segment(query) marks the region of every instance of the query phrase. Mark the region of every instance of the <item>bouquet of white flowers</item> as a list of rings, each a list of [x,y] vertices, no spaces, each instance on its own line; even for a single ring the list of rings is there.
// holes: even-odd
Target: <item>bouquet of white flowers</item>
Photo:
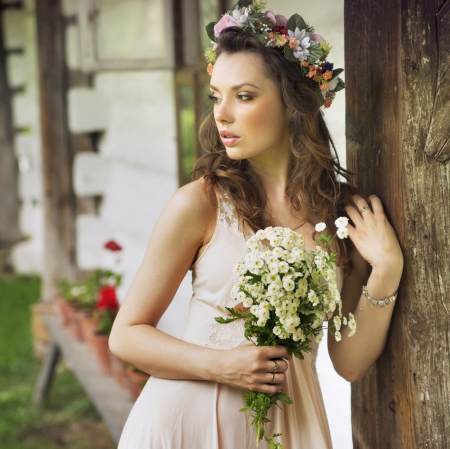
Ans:
[[[333,325],[328,326],[329,331],[333,332],[337,342],[341,339],[340,329],[342,324],[350,326],[350,337],[356,332],[356,324],[353,314],[349,313],[348,319],[342,316],[342,304],[336,281],[336,273],[335,269],[336,255],[325,250],[336,236],[321,235],[315,242],[326,247],[316,246],[315,250],[309,251],[305,249],[304,237],[288,228],[276,227],[270,227],[259,231],[245,243],[251,251],[235,265],[234,270],[239,277],[239,282],[232,288],[231,297],[242,303],[249,311],[239,312],[233,308],[227,308],[232,318],[217,317],[215,321],[224,324],[240,319],[245,319],[245,337],[258,346],[284,345],[290,355],[303,359],[303,352],[311,350],[310,345],[312,337],[319,343],[323,335],[323,323],[329,314],[338,310],[333,319]],[[282,435],[277,433],[270,438],[265,435],[264,424],[270,422],[266,415],[273,404],[291,404],[292,400],[282,392],[271,394],[256,392],[244,392],[245,407],[239,411],[251,411],[253,420],[251,424],[256,427],[257,437],[257,446],[264,437],[271,449],[283,449],[282,445],[272,438]],[[348,218],[342,217],[335,221],[338,228],[336,235],[340,238],[346,238],[348,234]],[[317,232],[322,232],[327,226],[320,222],[315,228]]]

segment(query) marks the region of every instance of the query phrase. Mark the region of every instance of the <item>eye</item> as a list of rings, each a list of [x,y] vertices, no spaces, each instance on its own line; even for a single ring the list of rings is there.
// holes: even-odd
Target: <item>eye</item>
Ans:
[[[245,101],[249,101],[253,99],[253,97],[249,95],[243,94],[238,94],[237,97],[239,100]]]
[[[209,97],[207,98],[209,98],[211,102],[216,103],[218,103],[216,102],[220,99],[219,98],[211,94],[207,96]]]

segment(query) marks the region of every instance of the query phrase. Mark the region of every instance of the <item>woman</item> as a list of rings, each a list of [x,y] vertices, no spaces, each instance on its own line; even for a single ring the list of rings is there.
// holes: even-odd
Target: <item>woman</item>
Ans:
[[[197,163],[193,182],[179,189],[170,200],[156,224],[141,266],[116,319],[110,338],[110,348],[115,355],[152,375],[127,420],[119,449],[175,449],[179,448],[230,449],[255,447],[255,435],[246,416],[238,411],[243,405],[242,390],[276,393],[282,389],[295,401],[282,410],[271,407],[266,433],[283,432],[280,440],[286,449],[314,449],[331,448],[331,441],[315,368],[316,347],[302,360],[289,358],[284,347],[256,347],[244,339],[242,324],[225,325],[216,324],[214,317],[226,314],[225,307],[240,307],[230,297],[233,264],[245,254],[245,237],[250,233],[270,225],[290,228],[304,235],[307,249],[314,249],[314,223],[325,221],[330,229],[334,229],[334,221],[344,208],[353,223],[349,228],[351,243],[340,241],[334,249],[339,258],[338,275],[345,315],[353,311],[359,328],[351,340],[343,330],[341,342],[329,340],[329,353],[337,372],[350,382],[363,377],[383,350],[394,304],[383,307],[370,303],[362,293],[363,285],[372,299],[384,299],[397,290],[402,271],[402,254],[394,231],[386,219],[380,200],[374,196],[365,199],[337,181],[337,175],[346,173],[333,159],[330,149],[330,139],[311,80],[300,76],[298,68],[277,49],[264,46],[254,34],[233,26],[220,31],[218,38],[220,53],[211,75],[211,98],[215,107],[201,128],[201,137],[210,153]],[[187,325],[181,341],[155,328],[189,269],[193,271],[193,292]],[[274,369],[275,358],[279,369]]]

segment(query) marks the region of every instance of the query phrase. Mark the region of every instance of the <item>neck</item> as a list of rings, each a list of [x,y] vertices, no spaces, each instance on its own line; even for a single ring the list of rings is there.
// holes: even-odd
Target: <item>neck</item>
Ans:
[[[260,179],[266,193],[269,204],[275,202],[283,202],[286,200],[285,193],[287,183],[289,163],[289,151],[284,152],[278,152],[277,157],[275,158],[253,159],[250,161]]]

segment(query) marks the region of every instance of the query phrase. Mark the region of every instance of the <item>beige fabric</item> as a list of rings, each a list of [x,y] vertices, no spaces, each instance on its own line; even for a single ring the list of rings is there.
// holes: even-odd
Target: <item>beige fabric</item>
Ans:
[[[255,449],[255,433],[249,425],[250,418],[238,410],[243,406],[242,391],[220,384],[204,381],[175,381],[151,377],[130,413],[119,444],[120,449]],[[250,343],[243,338],[243,322],[224,325],[216,324],[214,317],[228,314],[224,307],[236,305],[229,293],[235,281],[232,274],[232,269],[236,261],[246,254],[244,235],[239,231],[233,205],[221,194],[216,230],[206,250],[191,268],[193,273],[193,296],[191,300],[187,324],[182,339],[198,345],[223,350]],[[293,400],[295,404],[285,406],[283,411],[273,406],[269,415],[271,423],[265,427],[267,434],[282,432],[281,441],[286,449],[328,449],[332,447],[329,429],[315,367],[317,347],[314,343],[312,352],[305,355],[305,360],[291,359],[284,390]],[[261,442],[260,449],[266,449],[268,444]]]

